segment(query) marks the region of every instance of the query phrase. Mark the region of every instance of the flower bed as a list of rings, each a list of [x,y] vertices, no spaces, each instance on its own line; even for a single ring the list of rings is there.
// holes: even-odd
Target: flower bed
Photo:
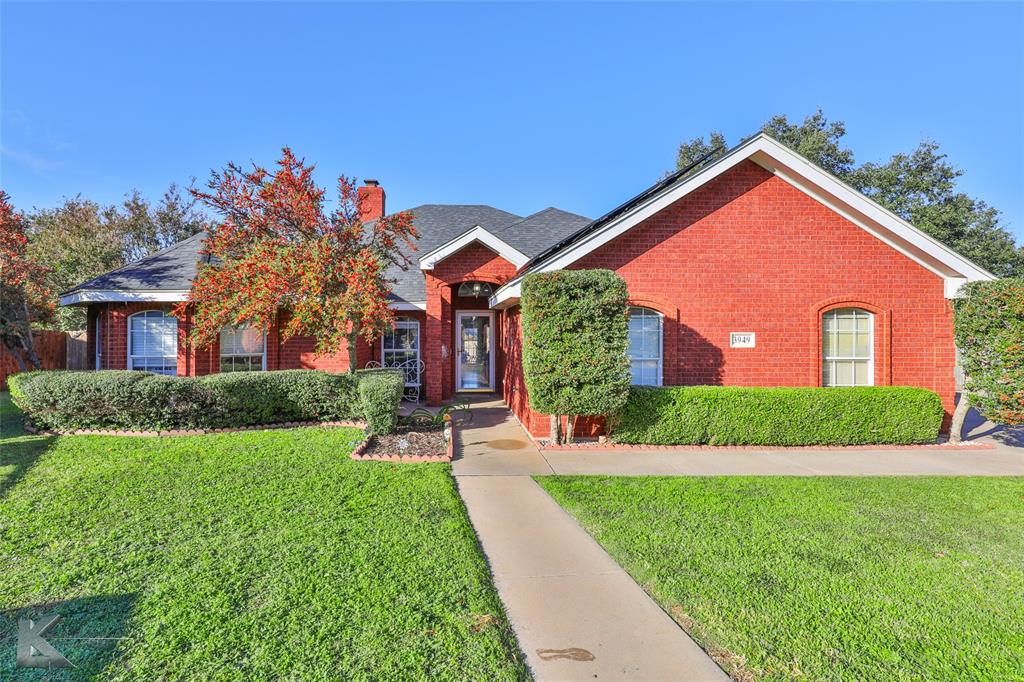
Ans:
[[[405,462],[451,462],[453,451],[454,431],[449,422],[448,426],[429,424],[418,424],[398,426],[393,433],[381,436],[372,435],[352,452],[351,458],[361,460],[371,460]]]

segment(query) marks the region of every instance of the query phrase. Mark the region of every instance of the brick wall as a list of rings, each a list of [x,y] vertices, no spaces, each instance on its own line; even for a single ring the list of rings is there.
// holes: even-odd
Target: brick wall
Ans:
[[[684,198],[572,265],[576,268],[610,268],[626,279],[633,304],[653,308],[664,315],[663,376],[665,385],[817,386],[821,384],[821,315],[832,307],[855,306],[875,312],[875,385],[908,385],[931,389],[941,396],[949,418],[954,402],[954,354],[951,307],[944,297],[942,279],[749,160]],[[547,421],[525,413],[521,399],[516,399],[518,417],[537,436],[547,436]],[[755,349],[729,348],[729,332],[756,332]]]
[[[427,297],[426,332],[423,357],[427,366],[426,396],[429,404],[435,405],[454,395],[455,359],[455,312],[462,310],[487,310],[487,299],[456,296],[458,284],[467,281],[482,281],[499,285],[511,279],[516,273],[515,265],[497,255],[494,251],[478,243],[472,243],[451,256],[437,263],[433,270],[425,272]],[[504,368],[504,360],[498,340],[502,337],[500,316],[496,314],[494,335],[495,341],[495,380],[499,387]],[[447,357],[443,357],[442,346],[447,349]]]
[[[89,305],[87,345],[91,367],[94,363],[97,324],[101,325],[101,369],[127,369],[128,343],[127,332],[129,315],[148,310],[170,310],[173,304],[153,303],[108,303]],[[278,324],[267,330],[267,369],[317,369],[338,373],[348,371],[348,356],[346,348],[339,353],[315,357],[314,340],[309,337],[294,337],[282,342]],[[178,320],[178,351],[177,372],[179,376],[196,376],[219,372],[219,342],[215,341],[207,347],[197,348],[187,338],[192,325],[191,315]],[[359,368],[374,356],[369,344],[361,340],[358,348]],[[376,343],[377,355],[379,360],[379,343]]]

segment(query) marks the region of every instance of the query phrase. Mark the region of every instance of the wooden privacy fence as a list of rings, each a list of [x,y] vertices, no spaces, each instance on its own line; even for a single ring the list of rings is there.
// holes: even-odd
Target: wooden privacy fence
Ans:
[[[63,369],[67,368],[82,369],[89,368],[86,349],[85,332],[65,332],[42,330],[36,330],[34,334],[35,349],[44,369]],[[20,371],[17,361],[5,348],[0,348],[0,390],[7,390],[7,377]]]

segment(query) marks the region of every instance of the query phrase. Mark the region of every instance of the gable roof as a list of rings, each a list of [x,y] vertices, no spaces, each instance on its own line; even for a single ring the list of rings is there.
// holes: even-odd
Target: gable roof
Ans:
[[[750,160],[841,215],[893,248],[943,278],[947,297],[954,297],[960,286],[967,281],[996,279],[993,275],[767,135],[759,133],[738,145],[716,161],[704,165],[689,176],[686,168],[669,176],[571,235],[534,259],[523,273],[552,271],[566,267],[744,161]],[[522,275],[499,288],[490,299],[490,307],[506,307],[518,300]]]
[[[488,230],[482,226],[477,225],[437,248],[422,255],[419,261],[422,270],[432,269],[438,263],[474,242],[481,243],[519,268],[527,264],[531,258],[546,249],[554,241],[574,232],[591,221],[585,217],[550,207],[498,229]]]

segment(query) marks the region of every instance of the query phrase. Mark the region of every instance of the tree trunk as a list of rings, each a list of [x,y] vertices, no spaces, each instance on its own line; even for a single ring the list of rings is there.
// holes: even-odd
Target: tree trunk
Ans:
[[[561,435],[561,422],[560,415],[552,414],[550,417],[550,443],[557,445],[562,443]]]
[[[966,417],[970,407],[970,401],[966,390],[961,390],[960,399],[952,416],[952,421],[950,431],[950,443],[956,444],[960,443],[962,439],[961,435]]]
[[[18,366],[20,372],[26,372],[28,369],[25,363],[21,348],[17,347],[12,347],[4,344],[4,347],[15,360]]]
[[[567,427],[565,437],[565,442],[570,444],[574,442],[574,435],[575,427],[578,415],[567,415]]]
[[[23,317],[25,335],[22,337],[25,353],[35,370],[43,369],[41,363],[34,349],[34,340],[31,327],[31,321],[27,301],[23,297],[22,302],[24,318]]]
[[[349,372],[354,374],[358,366],[358,337],[361,326],[361,322],[359,316],[354,316],[351,325],[348,337],[348,345],[347,345],[349,364]]]

